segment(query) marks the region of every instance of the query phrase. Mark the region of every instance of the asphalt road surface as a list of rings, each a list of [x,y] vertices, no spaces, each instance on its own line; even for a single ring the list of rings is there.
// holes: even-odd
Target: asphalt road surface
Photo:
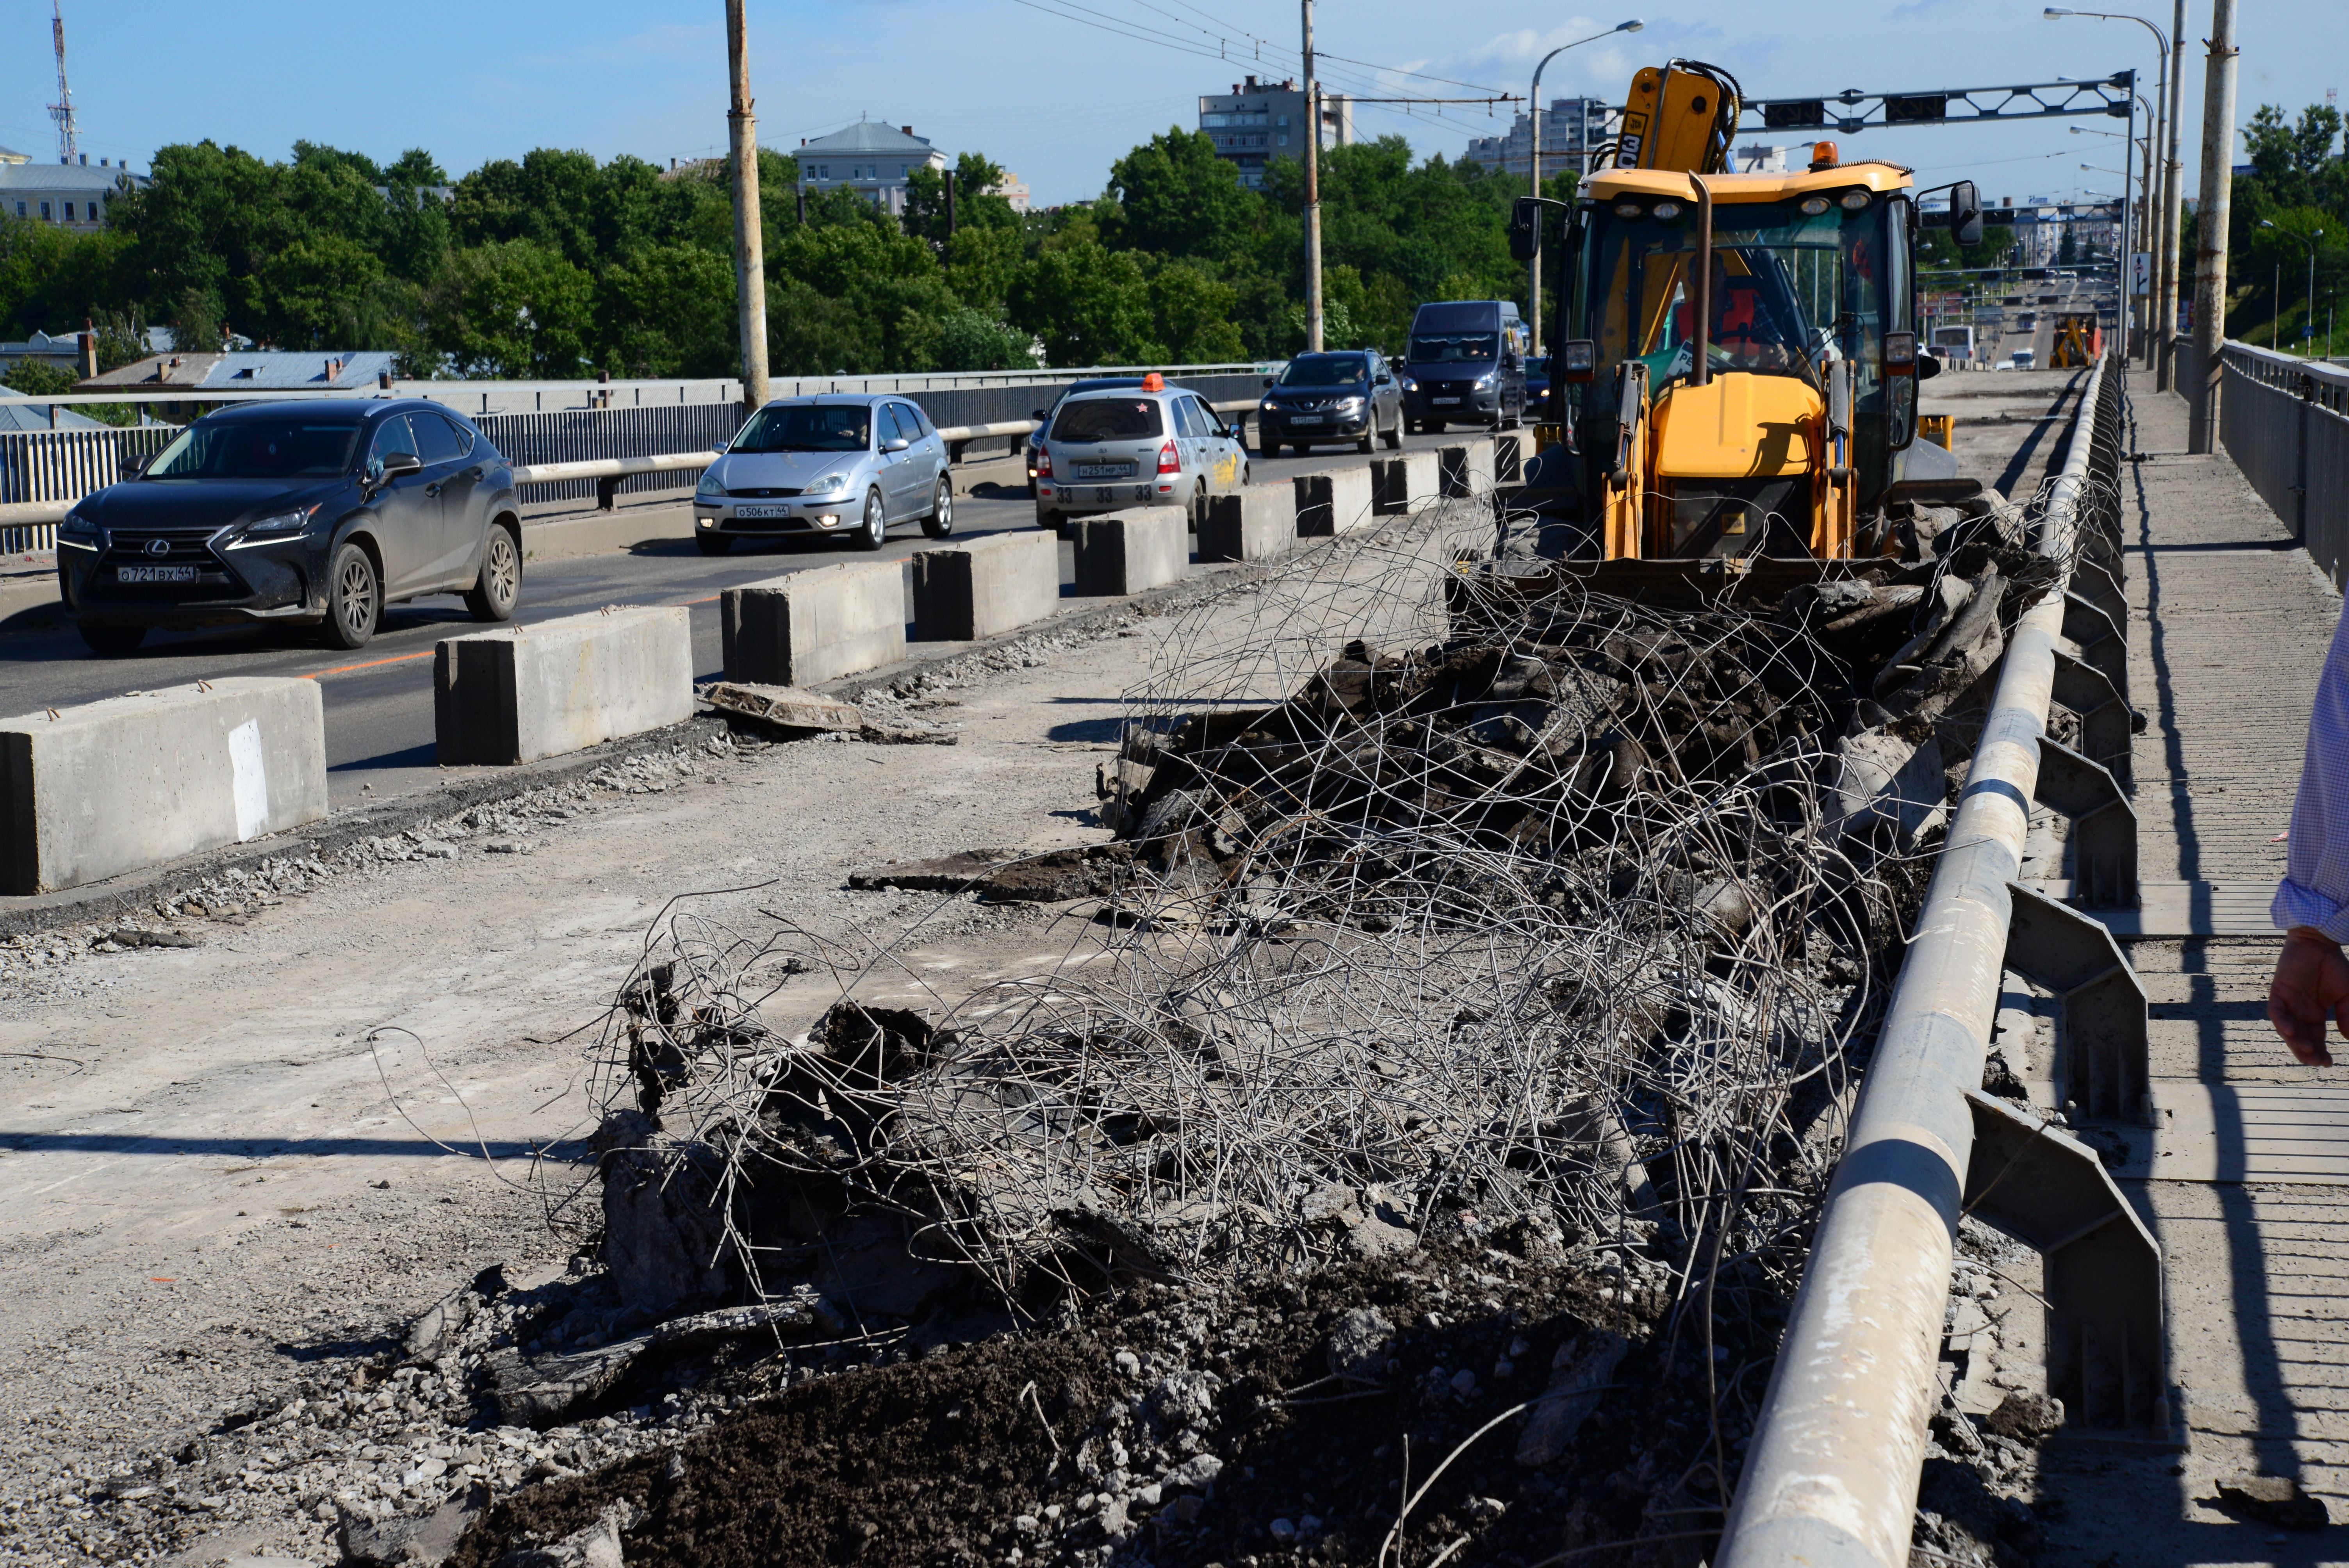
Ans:
[[[432,657],[438,640],[477,629],[456,595],[440,595],[394,606],[371,643],[356,652],[328,652],[303,629],[225,627],[192,632],[153,632],[137,655],[114,660],[92,655],[69,625],[0,637],[0,712],[26,713],[233,675],[315,677],[324,690],[330,800],[337,808],[438,785],[459,770],[440,769],[434,758]],[[526,624],[617,604],[684,604],[690,609],[697,679],[716,679],[722,672],[718,596],[726,589],[844,560],[908,558],[933,542],[914,524],[894,529],[887,549],[870,558],[823,539],[736,546],[727,556],[704,556],[688,539],[653,541],[628,550],[530,562],[516,620]],[[1000,459],[957,469],[956,538],[971,538],[1035,526],[1019,464]],[[1305,458],[1250,459],[1257,482],[1360,460],[1344,449],[1329,448]],[[1437,447],[1474,431],[1405,438],[1404,449]],[[1072,581],[1072,547],[1061,546],[1063,592]],[[907,615],[911,620],[911,566],[907,566]]]

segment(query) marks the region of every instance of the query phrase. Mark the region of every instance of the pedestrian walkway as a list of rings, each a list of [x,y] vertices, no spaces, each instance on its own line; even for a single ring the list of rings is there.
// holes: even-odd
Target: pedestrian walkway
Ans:
[[[2349,1563],[2349,1539],[2288,1533],[2215,1507],[2217,1479],[2249,1470],[2292,1478],[2349,1523],[2349,1088],[2294,1063],[2264,1021],[2265,987],[2280,939],[2257,917],[2284,863],[2284,844],[2315,683],[2342,605],[2226,455],[2187,456],[2187,408],[2137,376],[2132,389],[2137,462],[2124,462],[2122,508],[2130,603],[2130,700],[2148,719],[2133,754],[2143,878],[2188,917],[2147,923],[2186,937],[2134,941],[2129,952],[2149,994],[2156,1129],[2137,1139],[2119,1173],[2164,1247],[2172,1376],[2183,1390],[2189,1452],[2137,1456],[2050,1449],[2045,1480],[2048,1561],[2130,1564]]]

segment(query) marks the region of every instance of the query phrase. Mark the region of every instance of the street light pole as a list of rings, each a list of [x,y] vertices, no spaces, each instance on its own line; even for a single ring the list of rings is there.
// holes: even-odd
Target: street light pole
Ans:
[[[2128,14],[2105,13],[2049,6],[2043,13],[2049,21],[2070,15],[2100,20],[2128,20],[2147,27],[2156,41],[2158,53],[2158,73],[2156,98],[2157,106],[2166,100],[2170,122],[2171,150],[2169,180],[2175,181],[2177,164],[2176,119],[2178,99],[2175,85],[2178,73],[2172,72],[2172,44],[2157,25],[2146,18]],[[2161,199],[2165,223],[2176,222],[2177,201],[2167,191]],[[2154,141],[2158,144],[2161,136],[2161,117],[2158,109],[2149,129]],[[2181,36],[2184,26],[2185,0],[2177,0],[2177,28]],[[2158,303],[2149,300],[2158,321],[2148,330],[2148,340],[2159,335]],[[2175,230],[2168,235],[2168,244],[2160,247],[2165,257],[2176,249]],[[2122,295],[2125,313],[2131,309],[2124,280]],[[2134,134],[2134,96],[2131,102],[2131,134]],[[2152,364],[2153,347],[2147,342],[2148,366]],[[2128,258],[2124,258],[2124,279]],[[2168,286],[2174,290],[2174,279]]]
[[[2238,51],[2234,42],[2235,0],[2214,0],[2212,28],[2207,46],[2194,324],[2198,386],[2190,389],[2189,454],[2205,455],[2214,451],[2220,416],[2228,257]]]
[[[744,0],[727,0],[726,8],[730,80],[730,149],[733,164],[732,173],[740,346],[746,411],[763,407],[769,396],[761,222],[754,106],[749,85]]]
[[[1537,63],[1529,89],[1528,105],[1530,119],[1529,170],[1531,177],[1529,194],[1537,199],[1542,196],[1540,81],[1547,64],[1562,52],[1619,33],[1635,33],[1643,29],[1643,21],[1631,18],[1609,30],[1552,49]],[[1529,263],[1528,316],[1531,325],[1532,354],[1542,353],[1543,322],[1541,297],[1542,256],[1541,241],[1545,224],[1537,208],[1533,257]]]
[[[1318,160],[1321,113],[1314,75],[1312,0],[1301,0],[1303,81],[1308,122],[1305,156],[1306,201],[1305,216],[1306,243],[1307,351],[1319,354],[1324,348],[1324,313]]]
[[[2182,239],[2182,165],[2180,149],[2184,63],[2182,50],[2186,22],[2186,0],[2177,0],[2171,41],[2175,67],[2169,74],[2167,116],[2168,144],[2163,181],[2161,233],[2158,263],[2159,275],[2156,321],[2158,358],[2155,368],[2157,389],[2167,391],[2174,385],[2178,291],[2180,280],[2179,253]]]
[[[2320,225],[2310,236],[2301,240],[2307,249],[2307,278],[2302,335],[2303,341],[2313,342],[2313,257],[2323,233]],[[2280,329],[2280,261],[2276,263],[2273,287],[2276,303],[2275,315],[2277,325]],[[2261,219],[2260,226],[2288,234],[2271,220]],[[2271,347],[2280,347],[2280,331],[2271,330]],[[2330,353],[2331,333],[2328,325],[2327,356]]]

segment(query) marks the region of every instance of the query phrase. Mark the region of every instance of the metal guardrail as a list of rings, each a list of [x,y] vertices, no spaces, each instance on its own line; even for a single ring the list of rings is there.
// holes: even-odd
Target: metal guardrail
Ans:
[[[619,490],[627,480],[666,475],[696,476],[714,459],[716,441],[696,449],[647,452],[610,458],[525,459],[533,449],[555,451],[591,439],[642,445],[663,438],[674,443],[690,424],[705,424],[720,440],[740,427],[740,405],[706,405],[604,411],[573,410],[546,415],[492,415],[474,421],[512,463],[525,502],[592,497],[605,510],[615,505]],[[12,439],[25,448],[19,465],[38,476],[54,498],[0,502],[0,551],[54,551],[56,528],[78,499],[119,480],[120,459],[135,451],[158,452],[178,430],[172,427],[139,427],[118,430],[0,435],[0,480],[7,476]],[[1027,437],[1037,428],[1036,420],[1022,418],[937,428],[958,460],[966,445],[978,439]],[[1252,397],[1209,403],[1220,414],[1246,418],[1258,401]],[[109,438],[139,438],[129,443]]]
[[[2056,587],[2020,618],[1864,1084],[1722,1540],[1717,1567],[1903,1568],[1908,1563],[1959,1220],[1969,1213],[2047,1252],[2050,1381],[2075,1426],[2169,1431],[2158,1248],[2091,1150],[1980,1091],[2005,969],[2022,974],[2064,998],[2062,1092],[2098,1117],[2143,1115],[2147,1009],[2143,992],[2104,925],[2017,882],[2034,799],[2078,820],[2127,824],[2092,850],[2093,833],[2074,833],[2074,851],[2135,902],[2135,820],[2106,762],[2125,758],[2129,725],[2084,724],[2106,756],[2082,758],[2045,738],[2049,703],[2109,716],[2126,673],[2117,549],[2118,364],[2107,358],[2088,371],[2066,462],[2047,500],[2038,549],[2058,565]]]
[[[2223,347],[2220,437],[2242,474],[2338,589],[2349,583],[2349,369],[2231,342]]]

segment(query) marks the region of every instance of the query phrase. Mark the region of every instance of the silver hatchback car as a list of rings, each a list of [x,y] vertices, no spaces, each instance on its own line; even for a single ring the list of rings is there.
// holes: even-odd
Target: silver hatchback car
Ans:
[[[1249,460],[1239,437],[1194,391],[1167,386],[1154,373],[1141,387],[1073,394],[1061,402],[1037,444],[1036,506],[1039,526],[1059,528],[1066,518],[1152,505],[1186,506],[1193,529],[1205,521],[1210,496],[1237,490],[1248,482]]]
[[[911,399],[885,395],[826,395],[776,400],[755,411],[703,474],[694,498],[696,543],[708,554],[725,553],[738,538],[772,538],[791,534],[831,533],[847,537],[858,549],[879,550],[894,524],[917,521],[933,539],[950,536],[954,521],[949,455],[935,427]]]

